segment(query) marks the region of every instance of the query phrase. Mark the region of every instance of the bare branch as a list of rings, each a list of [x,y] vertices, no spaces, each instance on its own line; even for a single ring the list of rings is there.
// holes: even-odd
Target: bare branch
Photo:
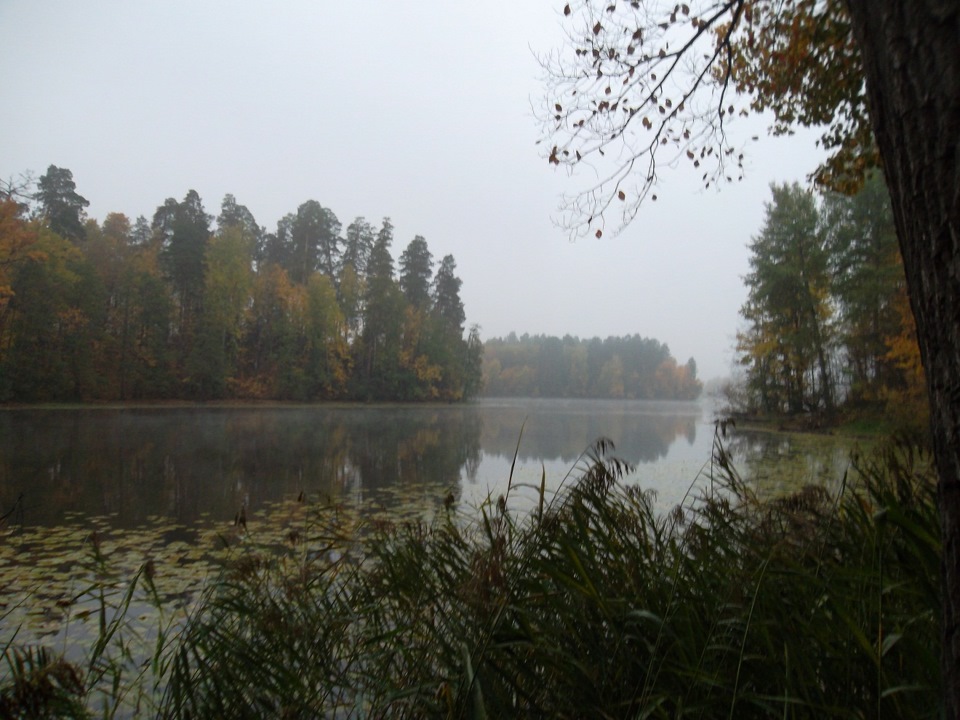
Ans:
[[[546,92],[543,107],[538,110],[546,159],[573,174],[588,168],[595,179],[576,194],[562,198],[559,223],[574,236],[601,235],[612,207],[620,208],[619,229],[630,223],[646,198],[654,199],[660,166],[674,167],[683,160],[698,168],[709,166],[701,179],[705,186],[728,177],[726,169],[734,152],[724,128],[735,108],[726,104],[725,92],[733,77],[731,37],[741,23],[748,0],[711,0],[695,11],[687,4],[583,0],[576,7],[566,6],[568,52],[540,58]],[[742,154],[735,158],[739,169]]]

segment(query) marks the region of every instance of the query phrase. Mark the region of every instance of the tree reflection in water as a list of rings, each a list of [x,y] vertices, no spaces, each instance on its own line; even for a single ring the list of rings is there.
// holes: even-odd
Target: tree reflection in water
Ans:
[[[306,493],[308,497],[389,507],[402,501],[440,508],[449,495],[464,505],[474,505],[504,490],[516,450],[516,480],[538,486],[545,472],[549,487],[556,488],[584,450],[601,436],[613,440],[617,456],[637,468],[631,480],[659,490],[667,506],[679,500],[709,458],[713,430],[710,416],[696,403],[548,400],[485,400],[475,404],[440,406],[279,406],[64,409],[14,409],[0,411],[0,514],[23,494],[23,517],[26,524],[60,525],[67,511],[109,517],[116,527],[135,527],[158,515],[188,526],[207,516],[213,522],[229,521],[242,505],[253,511],[267,503]],[[798,473],[822,478],[846,458],[842,445],[827,455],[794,439],[738,433],[730,441],[734,456],[742,461],[744,476],[769,479],[771,483],[797,482],[767,468],[771,460],[795,457]]]

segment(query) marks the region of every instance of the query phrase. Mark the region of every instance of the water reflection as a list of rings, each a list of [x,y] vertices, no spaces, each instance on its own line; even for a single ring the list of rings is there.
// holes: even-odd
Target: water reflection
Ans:
[[[518,475],[526,463],[538,478],[546,469],[553,484],[599,436],[614,440],[618,455],[632,464],[642,465],[689,453],[697,464],[709,456],[709,432],[703,432],[700,406],[693,403],[538,401],[486,401],[469,406],[336,406],[215,408],[33,409],[0,411],[0,516],[23,495],[23,519],[27,524],[58,525],[69,511],[109,517],[116,527],[135,527],[158,515],[188,525],[205,516],[219,522],[231,518],[242,505],[255,509],[270,501],[297,496],[300,492],[337,499],[370,500],[388,505],[407,495],[426,505],[439,505],[452,491],[454,499],[472,503],[505,482],[519,440]]]
[[[525,460],[552,459],[568,464],[574,462],[583,450],[600,437],[607,437],[615,442],[618,457],[634,465],[652,462],[666,457],[673,444],[682,436],[690,446],[696,442],[698,425],[702,416],[701,405],[694,403],[551,400],[489,400],[485,407],[482,444],[485,453],[512,458],[520,439],[519,458]]]
[[[426,486],[440,499],[457,485],[462,473],[475,474],[480,458],[480,416],[469,408],[421,408],[411,414],[402,408],[310,408],[87,410],[22,410],[0,413],[0,507],[10,508],[23,492],[25,521],[30,524],[58,524],[66,511],[113,516],[118,526],[133,527],[158,514],[188,525],[206,513],[216,519],[229,518],[244,504],[251,508],[300,493],[337,497],[375,493],[385,486],[416,485],[421,493]]]

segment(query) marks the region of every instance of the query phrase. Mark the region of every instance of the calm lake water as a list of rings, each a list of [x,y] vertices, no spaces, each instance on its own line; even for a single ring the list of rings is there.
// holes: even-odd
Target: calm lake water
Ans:
[[[505,491],[516,450],[512,499],[519,506],[530,500],[545,475],[547,488],[557,488],[597,437],[613,440],[616,455],[635,467],[628,480],[654,489],[665,510],[680,501],[709,462],[715,432],[711,403],[489,399],[465,406],[294,406],[38,409],[0,409],[0,514],[26,526],[55,526],[93,515],[118,528],[134,528],[158,516],[183,525],[231,520],[242,506],[252,513],[267,504],[299,496],[389,508],[412,504],[429,512],[441,506],[450,493],[465,510]],[[785,491],[807,482],[837,480],[845,469],[851,444],[828,437],[735,431],[728,441],[742,473],[766,492]]]
[[[625,480],[656,491],[660,509],[668,512],[697,483],[706,483],[715,431],[710,403],[534,400],[485,400],[466,406],[286,406],[42,409],[3,409],[0,418],[0,646],[14,639],[67,649],[68,657],[79,660],[99,635],[98,617],[106,601],[111,615],[131,623],[144,645],[133,651],[137,657],[151,657],[150,629],[158,622],[185,623],[208,580],[216,577],[229,553],[267,545],[298,557],[312,546],[302,538],[317,536],[315,509],[363,526],[364,519],[424,518],[443,513],[451,493],[459,518],[479,517],[478,506],[505,493],[513,465],[509,505],[519,513],[534,507],[542,478],[550,494],[587,464],[582,455],[600,436],[612,440],[618,457],[635,467]],[[825,436],[735,431],[726,441],[743,476],[764,494],[783,493],[809,482],[836,483],[847,467],[851,443]],[[126,588],[148,563],[162,610],[142,591],[124,608]],[[242,507],[249,520],[243,529],[233,522]],[[310,503],[297,503],[301,492]]]

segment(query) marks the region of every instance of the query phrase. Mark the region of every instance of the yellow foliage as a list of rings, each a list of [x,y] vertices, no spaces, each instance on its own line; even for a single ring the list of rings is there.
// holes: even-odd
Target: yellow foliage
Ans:
[[[900,319],[900,331],[897,335],[885,338],[888,351],[885,358],[895,364],[903,373],[907,388],[907,394],[913,397],[922,397],[925,391],[925,376],[917,336],[915,323],[904,283],[894,298],[893,305]]]
[[[12,280],[11,271],[16,264],[26,261],[42,261],[46,259],[45,253],[31,249],[38,239],[37,231],[20,217],[20,208],[16,202],[10,199],[0,201],[0,313],[14,294],[11,285]]]

